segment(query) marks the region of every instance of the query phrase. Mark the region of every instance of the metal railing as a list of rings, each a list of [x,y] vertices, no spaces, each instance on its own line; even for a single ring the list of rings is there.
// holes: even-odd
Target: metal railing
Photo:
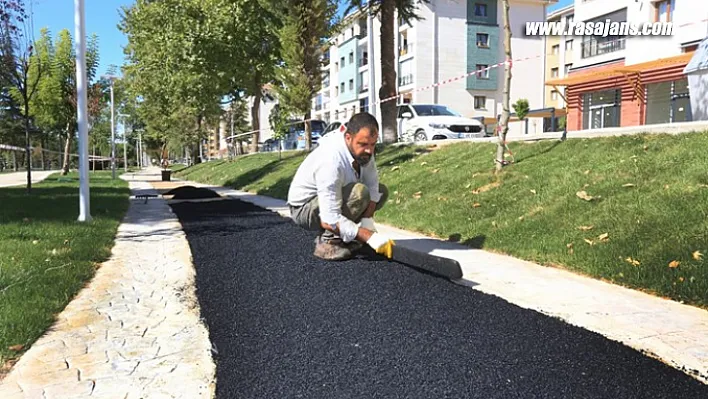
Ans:
[[[600,42],[593,40],[588,41],[581,43],[582,54],[582,58],[587,58],[604,54],[620,51],[625,49],[626,45],[626,38],[619,38],[614,40],[608,41],[602,41]]]
[[[405,86],[413,83],[413,75],[411,74],[406,74],[408,75],[404,75],[399,78],[399,86]]]

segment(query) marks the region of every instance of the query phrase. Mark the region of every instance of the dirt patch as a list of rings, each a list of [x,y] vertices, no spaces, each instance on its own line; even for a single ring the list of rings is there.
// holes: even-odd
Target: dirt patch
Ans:
[[[485,185],[473,190],[472,193],[474,194],[478,194],[489,191],[492,189],[499,187],[502,184],[499,182],[494,182]]]

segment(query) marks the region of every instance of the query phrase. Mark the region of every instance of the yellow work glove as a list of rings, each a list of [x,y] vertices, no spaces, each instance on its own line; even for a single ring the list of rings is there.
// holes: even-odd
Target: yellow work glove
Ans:
[[[393,246],[395,245],[394,241],[380,234],[375,232],[366,243],[372,248],[379,254],[385,256],[389,259],[391,259],[393,255]]]

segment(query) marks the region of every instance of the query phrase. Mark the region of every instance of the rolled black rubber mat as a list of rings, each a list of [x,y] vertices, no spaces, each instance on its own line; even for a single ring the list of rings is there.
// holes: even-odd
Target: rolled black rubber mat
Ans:
[[[170,190],[162,195],[173,195],[172,200],[197,199],[218,198],[221,196],[212,190],[204,188],[199,188],[192,186],[181,186]]]
[[[708,386],[675,369],[602,336],[433,275],[378,258],[359,258],[343,262],[325,262],[312,256],[316,233],[303,230],[288,219],[236,199],[205,203],[180,203],[172,205],[186,232],[196,268],[197,296],[215,349],[218,398],[539,398],[708,398]]]

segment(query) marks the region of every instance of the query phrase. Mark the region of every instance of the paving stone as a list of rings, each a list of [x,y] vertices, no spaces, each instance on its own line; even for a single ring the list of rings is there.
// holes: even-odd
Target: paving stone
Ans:
[[[145,204],[141,201],[132,201],[126,217],[120,226],[110,259],[102,264],[91,281],[57,317],[57,322],[24,355],[0,384],[0,398],[19,397],[59,397],[122,398],[127,395],[144,398],[177,397],[205,386],[211,387],[203,397],[213,397],[215,368],[211,355],[208,334],[200,318],[194,295],[194,273],[189,246],[178,220],[164,200],[154,199]],[[191,373],[171,376],[159,365],[153,370],[143,366],[138,374],[134,372],[141,363],[162,356],[165,363],[200,364]],[[160,180],[159,169],[135,174],[136,180],[129,182],[132,190],[151,190],[150,180]],[[164,386],[149,388],[157,375],[163,375]]]

